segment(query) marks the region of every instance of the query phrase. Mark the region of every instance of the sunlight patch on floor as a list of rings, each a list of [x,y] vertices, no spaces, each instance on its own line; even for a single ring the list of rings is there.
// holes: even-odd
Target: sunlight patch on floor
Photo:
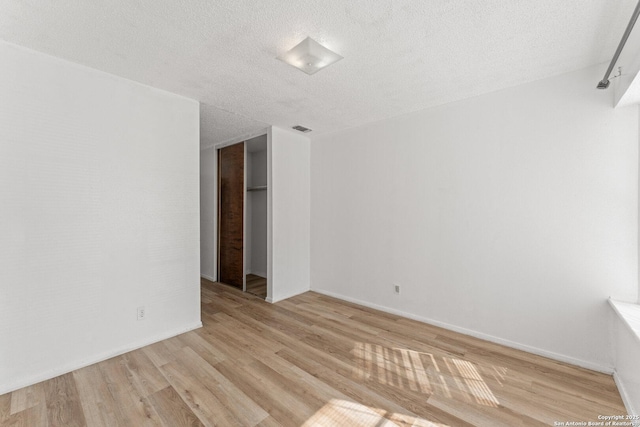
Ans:
[[[338,399],[332,399],[319,410],[303,424],[303,427],[319,426],[328,427],[359,426],[383,427],[400,426],[431,427],[449,427],[448,425],[431,422],[421,418],[403,414],[388,412],[382,409],[369,407],[355,402]]]
[[[427,395],[435,394],[447,397],[460,399],[469,403],[498,408],[499,402],[480,373],[480,367],[471,362],[456,358],[435,356],[429,353],[394,347],[390,348],[368,343],[356,342],[352,351],[355,361],[353,375],[360,380],[376,381],[383,384],[409,390]],[[507,368],[493,367],[490,374],[500,385],[506,377]]]
[[[477,403],[487,406],[497,407],[499,403],[484,380],[482,378],[474,365],[470,362],[458,359],[450,359],[453,363],[461,375],[468,389],[469,393],[475,397]]]

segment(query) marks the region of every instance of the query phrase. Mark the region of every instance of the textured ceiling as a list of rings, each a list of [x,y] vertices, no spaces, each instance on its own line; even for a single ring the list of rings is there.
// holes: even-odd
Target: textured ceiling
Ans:
[[[271,124],[286,127],[301,124],[314,130],[314,134],[342,129],[609,61],[633,10],[636,0],[354,0],[250,1],[246,0],[0,0],[0,39],[63,58],[201,101],[203,147],[256,132]],[[343,60],[311,77],[274,58],[309,35],[343,56]]]

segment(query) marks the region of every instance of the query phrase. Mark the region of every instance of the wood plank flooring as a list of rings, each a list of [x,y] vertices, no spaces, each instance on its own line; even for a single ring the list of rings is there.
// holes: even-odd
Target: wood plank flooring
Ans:
[[[263,277],[252,274],[248,274],[246,277],[246,291],[250,293],[263,299],[265,299],[267,295],[267,279]]]
[[[598,421],[598,415],[624,415],[625,409],[611,377],[363,307],[310,292],[273,305],[231,287],[202,280],[202,328],[14,392],[0,396],[0,426],[326,426],[548,426],[567,421]]]

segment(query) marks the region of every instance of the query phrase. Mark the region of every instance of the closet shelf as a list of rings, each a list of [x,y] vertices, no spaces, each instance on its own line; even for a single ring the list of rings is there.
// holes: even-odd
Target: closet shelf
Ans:
[[[249,187],[248,186],[247,191],[256,191],[267,190],[267,186],[265,184],[264,186],[259,186]]]

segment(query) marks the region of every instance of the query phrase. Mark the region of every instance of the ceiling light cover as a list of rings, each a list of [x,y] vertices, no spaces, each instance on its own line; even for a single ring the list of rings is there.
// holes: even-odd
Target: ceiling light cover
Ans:
[[[344,58],[343,57],[323,46],[309,37],[308,37],[297,45],[277,58],[297,68],[310,75]]]

